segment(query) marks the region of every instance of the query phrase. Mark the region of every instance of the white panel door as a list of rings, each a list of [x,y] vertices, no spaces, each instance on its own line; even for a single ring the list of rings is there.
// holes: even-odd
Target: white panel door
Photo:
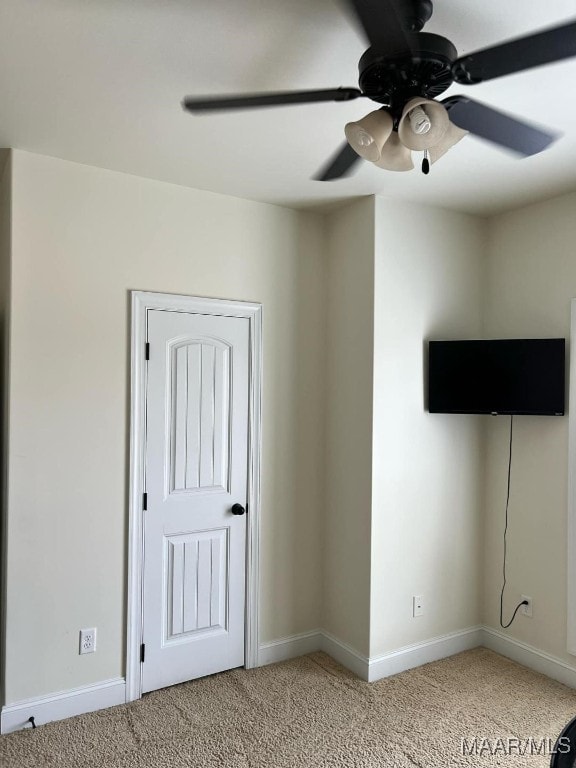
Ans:
[[[247,469],[249,346],[249,320],[241,318],[149,309],[147,322],[149,350],[146,403],[146,457],[145,464],[147,504],[144,521],[143,638],[145,658],[142,668],[143,692],[244,665],[246,532]]]

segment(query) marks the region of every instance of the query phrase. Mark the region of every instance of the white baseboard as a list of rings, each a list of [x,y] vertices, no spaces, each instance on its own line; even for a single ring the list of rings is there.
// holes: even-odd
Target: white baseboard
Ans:
[[[321,632],[322,638],[321,649],[338,662],[354,673],[363,680],[368,680],[369,668],[369,659],[350,646],[329,633],[325,631]]]
[[[36,697],[11,704],[3,707],[0,716],[0,733],[4,734],[27,727],[32,727],[28,719],[33,716],[37,726],[47,723],[125,703],[125,681],[123,677],[99,683],[69,690],[42,697]]]
[[[317,629],[312,631],[286,637],[259,645],[258,666],[262,666],[287,660],[316,651],[322,650],[363,679],[367,679],[368,665],[368,659],[360,654],[354,649],[324,630]]]
[[[373,658],[369,658],[325,630],[317,630],[283,638],[260,645],[259,658],[259,666],[283,661],[318,650],[322,650],[362,679],[370,682],[482,645],[482,627],[475,627],[401,648],[384,655]]]
[[[261,643],[259,647],[258,658],[258,666],[264,666],[270,664],[288,660],[309,653],[320,650],[322,639],[320,630],[315,630],[308,632],[294,635],[269,642]]]
[[[471,628],[404,647],[383,655],[370,659],[324,630],[315,630],[261,644],[259,648],[258,666],[279,662],[320,650],[325,652],[361,678],[370,682],[480,646],[488,648],[528,668],[541,673],[570,687],[576,688],[576,668],[553,656],[512,638],[490,627],[483,626]],[[28,717],[33,716],[37,725],[125,703],[126,685],[123,677],[111,680],[42,697],[33,698],[3,706],[0,717],[0,733],[4,734],[29,726]]]
[[[371,682],[435,661],[439,660],[476,647],[482,644],[482,628],[477,626],[438,637],[422,642],[409,645],[388,653],[370,659],[367,680]]]
[[[485,626],[482,629],[482,640],[481,645],[511,659],[524,666],[562,683],[572,688],[576,688],[576,668],[553,656],[522,642],[510,637],[502,632]]]

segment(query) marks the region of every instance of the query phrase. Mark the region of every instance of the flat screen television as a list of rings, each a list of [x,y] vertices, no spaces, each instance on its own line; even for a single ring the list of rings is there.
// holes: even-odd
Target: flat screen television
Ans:
[[[530,339],[429,341],[428,390],[428,410],[432,413],[486,414],[563,415],[565,404],[565,338]]]

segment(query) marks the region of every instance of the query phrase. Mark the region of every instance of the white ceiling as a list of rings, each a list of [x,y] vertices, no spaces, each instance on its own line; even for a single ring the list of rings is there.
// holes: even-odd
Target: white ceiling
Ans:
[[[576,188],[576,59],[467,88],[455,85],[445,94],[464,93],[522,117],[560,130],[565,136],[543,154],[523,160],[468,136],[423,176],[419,170],[401,174],[384,171],[363,162],[355,176],[326,184],[310,178],[343,141],[343,125],[371,111],[369,101],[289,107],[196,117],[181,111],[182,96],[333,87],[357,85],[357,62],[367,45],[344,9],[343,0],[2,0],[0,7],[0,146],[12,147],[230,195],[300,207],[329,204],[361,195],[375,194],[486,214]],[[436,0],[434,14],[426,29],[450,38],[461,54],[493,43],[576,18],[576,0]]]

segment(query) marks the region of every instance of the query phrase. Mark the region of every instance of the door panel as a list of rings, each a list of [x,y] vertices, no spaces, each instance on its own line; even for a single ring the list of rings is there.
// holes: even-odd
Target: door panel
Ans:
[[[198,340],[173,345],[171,352],[170,387],[173,392],[172,398],[170,460],[171,491],[186,491],[210,488],[229,489],[228,469],[230,464],[230,347],[214,340],[210,342]]]
[[[165,560],[167,567],[166,581],[167,587],[167,625],[165,641],[178,640],[185,634],[210,629],[214,631],[227,629],[227,615],[226,606],[228,575],[228,563],[229,533],[227,528],[214,531],[209,531],[166,537],[166,543],[168,550]]]
[[[150,346],[147,383],[146,474],[147,509],[144,513],[144,550],[143,641],[147,647],[143,673],[143,692],[244,664],[246,517],[231,514],[233,503],[246,505],[247,479],[249,323],[248,319],[155,310],[148,310],[148,339]]]

